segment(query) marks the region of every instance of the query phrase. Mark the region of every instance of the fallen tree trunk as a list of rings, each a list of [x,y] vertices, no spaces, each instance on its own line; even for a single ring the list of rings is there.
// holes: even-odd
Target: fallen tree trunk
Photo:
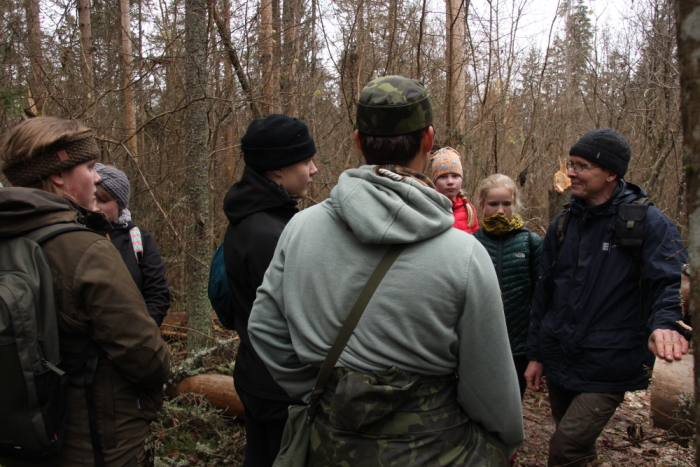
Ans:
[[[223,409],[225,414],[244,420],[245,416],[242,402],[236,392],[233,382],[233,378],[226,375],[207,374],[203,375],[198,375],[185,378],[178,383],[167,387],[165,393],[170,397],[175,397],[182,394],[191,393],[204,395],[213,406],[219,409]]]
[[[657,358],[654,367],[650,388],[650,410],[653,423],[655,427],[670,430],[682,437],[692,436],[694,432],[693,414],[694,374],[694,361],[692,355],[686,355],[682,360],[671,362]]]

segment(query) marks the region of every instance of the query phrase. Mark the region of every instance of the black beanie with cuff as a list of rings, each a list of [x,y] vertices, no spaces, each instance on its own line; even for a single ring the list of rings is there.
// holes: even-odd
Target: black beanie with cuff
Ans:
[[[256,118],[250,124],[241,140],[241,148],[244,154],[244,161],[247,166],[260,173],[292,165],[312,157],[316,152],[314,141],[309,132],[307,125],[299,119],[279,114],[271,114],[264,118]]]
[[[611,128],[601,128],[588,131],[570,148],[569,155],[577,156],[615,172],[621,178],[625,177],[631,156],[631,150],[629,144],[621,135]]]

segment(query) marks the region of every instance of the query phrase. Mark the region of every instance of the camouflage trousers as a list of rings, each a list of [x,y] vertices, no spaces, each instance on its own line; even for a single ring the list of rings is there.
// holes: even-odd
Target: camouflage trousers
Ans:
[[[364,373],[342,368],[335,369],[321,398],[312,428],[307,465],[311,467],[339,466],[362,467],[420,465],[426,467],[461,466],[497,467],[509,465],[507,453],[503,444],[470,419],[456,403],[457,388],[455,375],[425,376],[407,373],[394,366],[388,370],[381,372]]]

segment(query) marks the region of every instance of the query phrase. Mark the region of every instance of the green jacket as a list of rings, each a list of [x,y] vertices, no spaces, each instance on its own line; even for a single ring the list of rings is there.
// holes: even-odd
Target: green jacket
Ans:
[[[509,232],[501,236],[493,235],[482,228],[473,234],[486,249],[492,259],[499,281],[512,355],[525,355],[527,350],[527,339],[530,320],[531,303],[535,287],[542,248],[542,238],[524,228]]]
[[[68,370],[89,340],[95,341],[106,354],[99,362],[94,382],[98,427],[106,465],[123,465],[142,450],[150,421],[155,420],[162,403],[162,387],[170,375],[170,357],[157,325],[148,314],[144,300],[119,253],[109,239],[94,232],[78,231],[63,234],[47,241],[43,246],[53,273],[55,298],[58,311],[59,342],[63,368]],[[0,193],[0,236],[10,236],[55,223],[76,221],[94,229],[111,229],[104,216],[83,210],[54,194],[30,188],[1,188]],[[90,466],[94,465],[85,393],[82,387],[82,372],[67,381],[67,415],[64,444],[56,457],[46,464],[25,464],[0,458],[0,463],[6,467],[25,465],[49,465],[53,467]]]
[[[408,244],[376,290],[336,366],[363,372],[382,371],[395,366],[409,373],[430,376],[458,374],[456,401],[470,419],[478,423],[508,446],[512,453],[524,437],[519,389],[508,342],[504,316],[494,268],[484,248],[470,235],[452,227],[453,216],[449,199],[409,177],[391,178],[374,165],[343,172],[329,199],[294,216],[284,230],[253,307],[248,326],[251,342],[277,382],[292,396],[307,399],[319,369],[351,307],[390,243]]]

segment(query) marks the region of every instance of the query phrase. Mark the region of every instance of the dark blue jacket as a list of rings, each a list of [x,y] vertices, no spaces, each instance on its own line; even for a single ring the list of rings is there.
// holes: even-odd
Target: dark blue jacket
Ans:
[[[572,198],[570,219],[556,267],[552,267],[556,252],[556,228],[559,217],[551,224],[545,237],[540,268],[540,276],[533,299],[530,331],[528,337],[528,359],[543,362],[546,376],[553,382],[569,390],[581,392],[618,392],[642,389],[648,386],[647,370],[653,366],[653,355],[648,349],[647,339],[651,331],[658,329],[676,329],[675,323],[681,316],[679,295],[681,267],[687,260],[685,247],[674,224],[658,208],[650,207],[647,213],[641,268],[630,251],[616,245],[612,229],[620,204],[627,204],[646,194],[638,186],[621,181],[610,199],[599,206],[587,206],[584,201]]]

